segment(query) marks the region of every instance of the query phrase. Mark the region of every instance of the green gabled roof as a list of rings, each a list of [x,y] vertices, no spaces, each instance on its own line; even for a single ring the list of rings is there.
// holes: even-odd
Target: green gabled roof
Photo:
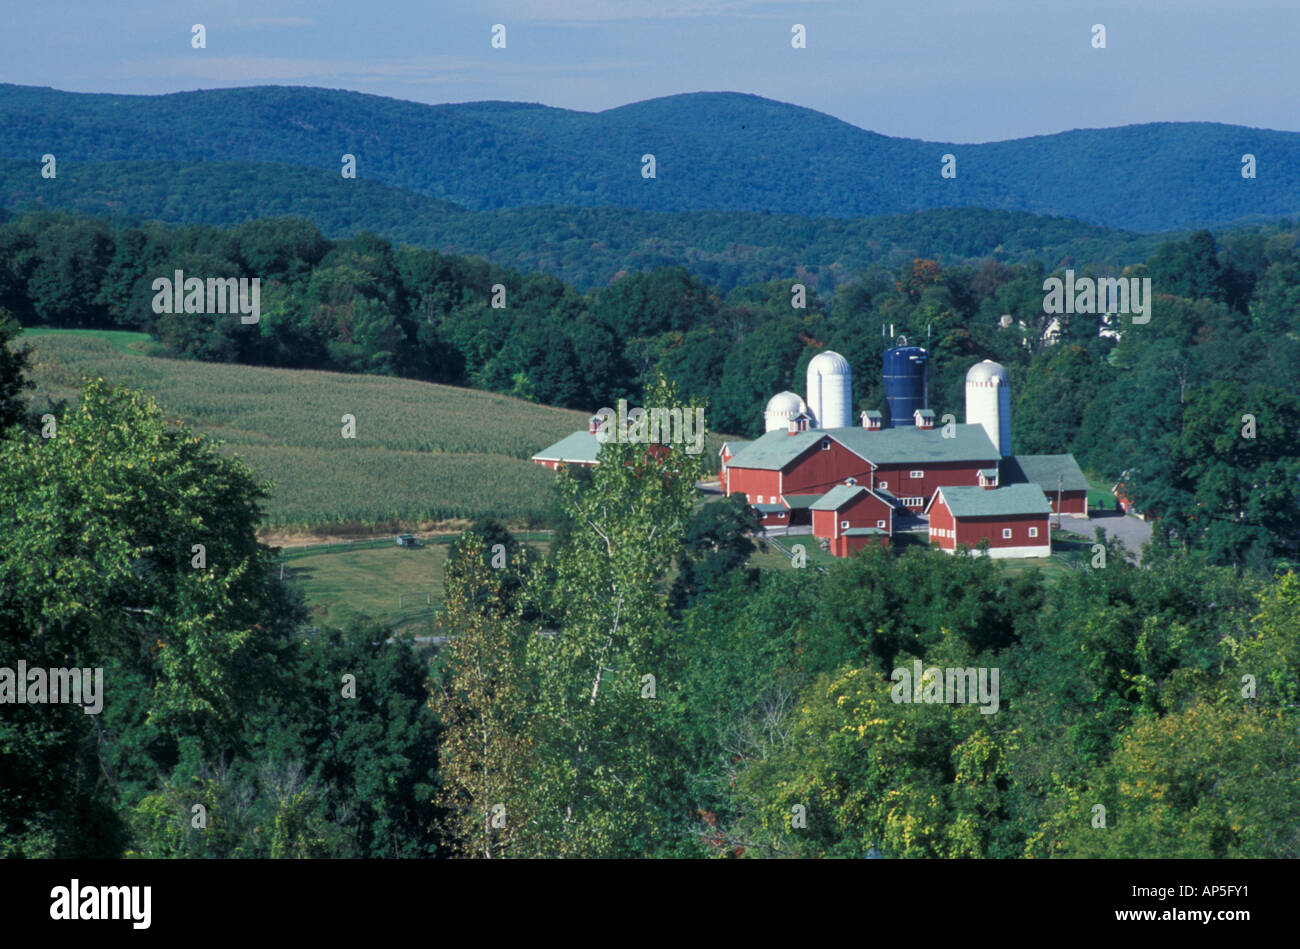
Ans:
[[[587,431],[577,431],[531,457],[535,461],[557,461],[571,463],[595,463],[602,445],[595,436]]]
[[[1035,514],[1049,515],[1052,511],[1050,505],[1042,490],[1035,484],[1022,483],[989,489],[975,486],[943,487],[937,489],[936,496],[941,494],[953,516],[959,518]]]
[[[787,509],[782,504],[771,504],[765,503],[752,505],[755,509],[762,513],[773,513],[780,512],[784,513]]]
[[[838,484],[823,495],[810,508],[815,511],[836,511],[859,494],[868,490],[861,485]]]
[[[997,479],[998,475],[998,468],[986,468],[980,470],[979,473],[984,476],[986,480],[992,481]]]
[[[878,410],[865,410],[862,414],[869,418],[876,419],[882,419],[883,417],[882,412]]]
[[[730,439],[725,442],[719,450],[720,454],[723,449],[730,447],[733,458],[742,450],[750,444],[750,440]]]
[[[888,492],[878,489],[873,489],[863,485],[840,484],[834,487],[810,506],[812,510],[831,511],[839,510],[848,502],[855,499],[860,491],[874,496],[891,508],[896,506],[896,500]]]
[[[849,528],[840,532],[841,536],[852,536],[875,535],[888,536],[888,532],[879,528],[869,527],[859,527],[855,528]]]
[[[1067,491],[1087,490],[1089,485],[1072,454],[1051,454],[1047,455],[1015,455],[1004,460],[1004,484],[1028,483],[1037,485],[1046,493],[1057,491],[1058,474],[1061,478],[1061,489]]]
[[[926,430],[912,426],[874,431],[858,427],[831,429],[812,429],[791,435],[786,431],[769,432],[751,443],[731,460],[731,466],[764,470],[780,470],[822,439],[829,437],[856,454],[878,465],[956,461],[995,462],[999,456],[982,425],[954,424],[954,437],[944,438],[943,427]]]
[[[790,435],[785,429],[766,433],[746,446],[731,459],[730,466],[767,470],[779,470],[809,447],[819,442],[827,433],[821,430],[809,430]]]
[[[784,499],[787,505],[793,510],[799,510],[811,508],[822,496],[820,495],[785,495]]]

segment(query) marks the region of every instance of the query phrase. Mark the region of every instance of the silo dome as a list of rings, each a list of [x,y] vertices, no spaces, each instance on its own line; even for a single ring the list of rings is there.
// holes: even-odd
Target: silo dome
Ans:
[[[825,429],[844,428],[852,425],[851,412],[852,393],[850,368],[846,359],[835,351],[825,351],[812,358],[807,369],[807,405],[818,427]]]
[[[784,391],[773,396],[767,404],[764,413],[765,431],[785,430],[790,420],[807,413],[807,407],[803,399],[794,392]]]
[[[988,383],[996,379],[1005,385],[1009,382],[1009,376],[1004,366],[989,359],[985,359],[971,367],[966,376],[966,383]]]
[[[1004,366],[987,359],[974,365],[967,373],[965,387],[967,424],[981,424],[1001,457],[1008,457],[1012,454],[1010,427],[1010,399],[1009,376]]]

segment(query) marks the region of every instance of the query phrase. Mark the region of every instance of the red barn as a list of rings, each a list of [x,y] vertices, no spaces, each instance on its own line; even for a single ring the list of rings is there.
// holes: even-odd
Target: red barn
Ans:
[[[532,456],[531,461],[553,470],[563,465],[584,466],[595,466],[602,445],[593,431],[578,431]]]
[[[774,498],[792,495],[821,495],[852,478],[863,485],[887,491],[912,511],[920,512],[936,487],[944,485],[977,485],[979,471],[997,464],[998,455],[981,424],[955,424],[938,430],[915,427],[879,430],[864,428],[769,432],[737,452],[728,462],[724,492],[744,494],[750,503],[775,503]]]
[[[1051,555],[1050,518],[1052,511],[1046,497],[1037,485],[1024,483],[999,487],[940,487],[927,506],[930,543],[951,554],[961,545],[975,550],[981,540],[989,540],[989,557],[1045,557]]]
[[[1053,512],[1088,517],[1087,501],[1088,483],[1072,454],[1053,454],[1048,455],[1016,455],[1003,460],[1000,481],[1004,485],[1021,483],[1036,484],[1043,492],[1051,505]]]
[[[893,500],[863,486],[843,484],[834,487],[811,506],[813,535],[828,541],[831,553],[838,557],[848,556],[873,542],[888,546],[892,533],[894,507]]]

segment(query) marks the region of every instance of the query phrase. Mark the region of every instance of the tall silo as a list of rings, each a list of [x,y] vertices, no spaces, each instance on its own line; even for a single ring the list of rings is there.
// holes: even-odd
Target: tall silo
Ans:
[[[965,390],[967,423],[982,425],[1001,457],[1010,457],[1012,453],[1010,425],[1011,419],[1009,377],[1006,368],[993,361],[985,359],[971,367],[966,377]]]
[[[903,340],[901,344],[885,351],[883,357],[883,387],[890,418],[890,428],[915,425],[914,414],[917,409],[928,409],[928,368],[929,354],[923,347],[909,345]]]
[[[817,426],[824,429],[844,428],[852,425],[851,413],[852,399],[850,366],[843,356],[833,351],[825,351],[812,358],[807,369],[807,404]]]

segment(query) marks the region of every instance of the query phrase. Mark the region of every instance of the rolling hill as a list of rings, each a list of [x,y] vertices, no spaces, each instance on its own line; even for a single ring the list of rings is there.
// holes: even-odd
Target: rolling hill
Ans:
[[[974,207],[1070,217],[1108,227],[1147,231],[1218,225],[1255,215],[1276,216],[1300,212],[1300,134],[1210,123],[1162,123],[1084,130],[978,145],[958,145],[881,136],[809,109],[745,94],[705,92],[659,98],[590,114],[533,104],[491,102],[427,105],[351,92],[304,87],[253,87],[145,96],[70,93],[44,88],[0,84],[0,157],[25,160],[37,176],[39,155],[53,153],[66,168],[78,162],[239,161],[281,164],[324,171],[342,188],[369,180],[460,205],[472,211],[545,205],[626,207],[650,211],[747,211],[822,217],[866,217],[945,207]],[[343,153],[357,155],[358,182],[337,179]],[[1239,172],[1245,152],[1258,156],[1259,178],[1243,180]],[[957,178],[940,178],[940,158],[947,153],[957,156]],[[641,156],[655,154],[657,178],[641,177]]]

